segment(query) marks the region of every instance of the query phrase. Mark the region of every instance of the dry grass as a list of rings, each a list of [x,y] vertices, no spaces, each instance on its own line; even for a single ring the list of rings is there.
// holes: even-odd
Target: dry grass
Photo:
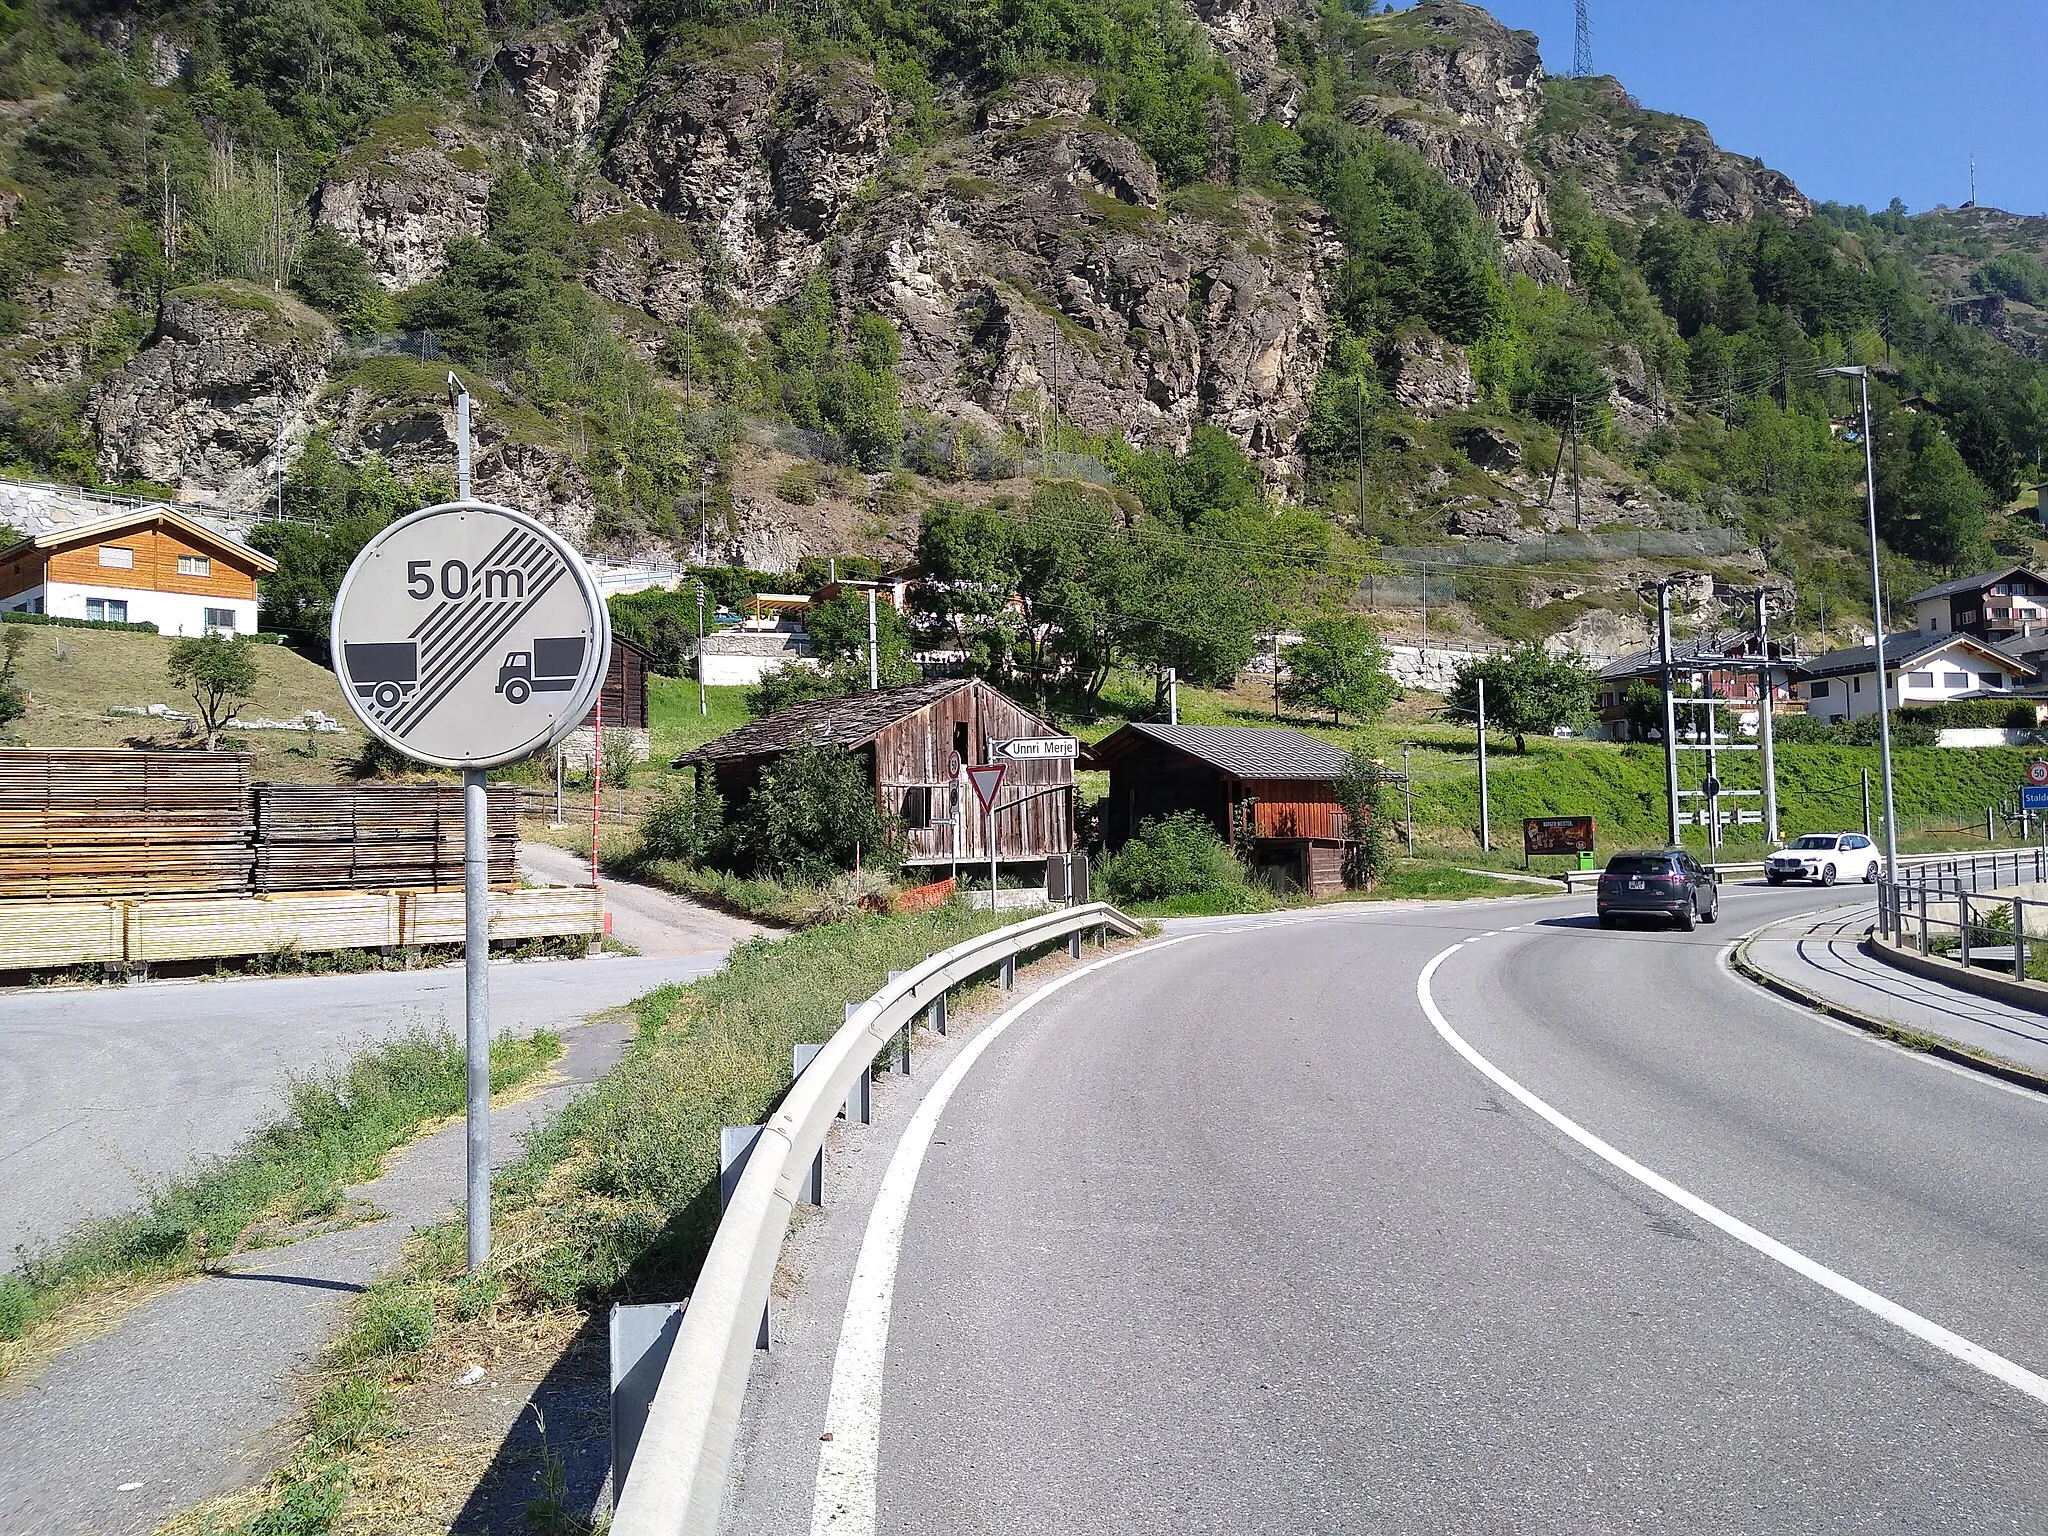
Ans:
[[[8,729],[17,744],[45,748],[98,748],[143,747],[167,750],[203,744],[183,736],[181,724],[142,716],[109,716],[109,707],[162,704],[191,714],[191,702],[172,687],[164,672],[174,637],[115,631],[19,625],[27,639],[17,663],[16,681],[29,697],[29,712]],[[333,673],[280,646],[256,646],[259,680],[247,713],[274,719],[288,719],[310,708],[321,710],[344,725],[341,732],[314,736],[310,756],[306,734],[286,732],[233,733],[254,758],[252,777],[285,782],[334,782],[361,751],[365,738],[347,708]]]

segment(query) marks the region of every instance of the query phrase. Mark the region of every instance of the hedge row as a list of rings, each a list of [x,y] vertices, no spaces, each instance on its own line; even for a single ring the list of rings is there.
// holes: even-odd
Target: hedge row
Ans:
[[[99,621],[52,615],[9,611],[0,614],[0,623],[39,626],[75,628],[154,634],[159,633],[158,625],[150,621],[134,622]]]

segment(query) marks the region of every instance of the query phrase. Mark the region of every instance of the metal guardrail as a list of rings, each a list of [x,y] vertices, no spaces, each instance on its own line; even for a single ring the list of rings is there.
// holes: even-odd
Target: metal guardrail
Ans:
[[[2001,893],[2023,885],[2048,883],[2048,847],[1925,861],[1901,870],[1899,879],[1879,882],[1877,927],[1882,938],[1898,944],[1914,943],[1921,955],[1951,955],[1966,966],[1987,961],[2002,969],[2009,965],[2015,979],[2026,979],[2029,965],[2029,910],[2035,913],[2036,936],[2048,945],[2048,902]]]
[[[1901,869],[1910,873],[1942,871],[1952,880],[1971,878],[1970,871],[1974,868],[1982,870],[1984,879],[1994,879],[1993,868],[2010,872],[2020,868],[2031,870],[2044,866],[2036,863],[2044,857],[2042,849],[2005,849],[1978,855],[1916,854],[1900,856]],[[1713,863],[1707,867],[1720,876],[1761,875],[1766,870],[1763,861]],[[1576,893],[1581,887],[1596,887],[1601,872],[1597,869],[1567,871],[1560,874],[1568,891]],[[2015,875],[2014,880],[2043,878],[2038,875]],[[1981,889],[1982,885],[1971,885],[1972,890]]]
[[[890,1039],[943,1001],[950,989],[997,966],[1009,981],[1020,954],[1101,929],[1135,937],[1141,925],[1106,903],[1090,903],[995,930],[942,952],[900,975],[850,1013],[843,1027],[818,1051],[762,1128],[732,1194],[681,1321],[610,1525],[613,1536],[713,1536],[718,1529],[730,1458],[774,1276],[793,1210],[810,1185],[812,1165],[849,1094]]]

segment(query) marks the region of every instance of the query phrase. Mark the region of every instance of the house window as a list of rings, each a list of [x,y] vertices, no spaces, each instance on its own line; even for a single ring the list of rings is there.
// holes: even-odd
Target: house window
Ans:
[[[2002,672],[1986,672],[1979,675],[1979,680],[1983,687],[1991,689],[2002,689],[2005,685],[2005,678]]]
[[[1957,621],[1958,626],[1966,626],[1976,622],[1978,618],[1977,610],[1968,610],[1961,613]]]
[[[901,806],[901,817],[905,828],[915,830],[924,829],[930,826],[931,789],[926,786],[912,786],[905,789]]]
[[[134,552],[132,548],[117,546],[101,546],[98,551],[99,563],[103,568],[126,569],[134,569]]]
[[[204,628],[209,632],[220,630],[231,632],[237,629],[236,612],[230,608],[204,608]]]
[[[1932,689],[1934,685],[1934,674],[1930,671],[1910,672],[1906,678],[1906,686],[1910,688],[1921,688]]]
[[[182,576],[211,577],[211,562],[209,557],[192,555],[180,555],[178,559],[178,574]]]
[[[1950,672],[1945,674],[1944,681],[1946,687],[1952,690],[1967,690],[1970,685],[1970,680],[1967,674],[1958,672]]]
[[[1861,675],[1859,674],[1852,678],[1852,692],[1856,693],[1860,693],[1862,680]]]
[[[86,605],[86,616],[89,621],[128,623],[128,602],[123,600],[88,598]]]
[[[1808,696],[1815,699],[1827,697],[1830,692],[1831,685],[1827,680],[1817,679],[1810,682],[1808,688]]]

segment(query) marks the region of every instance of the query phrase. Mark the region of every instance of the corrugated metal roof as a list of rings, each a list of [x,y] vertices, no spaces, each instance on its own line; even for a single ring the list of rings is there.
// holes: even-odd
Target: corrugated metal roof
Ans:
[[[1130,733],[1148,737],[1239,778],[1330,780],[1342,774],[1350,763],[1349,753],[1295,730],[1232,726],[1132,723],[1098,744],[1092,756],[1100,758],[1118,738]]]
[[[1995,643],[1963,632],[1930,633],[1912,630],[1885,639],[1885,661],[1888,672],[1903,669],[1951,645],[1959,643],[2007,662],[2012,669],[2030,673],[2036,670],[2032,664]],[[1825,677],[1874,670],[1875,646],[1866,645],[1822,654],[1799,665],[1797,672],[1804,677]]]
[[[747,724],[673,761],[674,766],[775,754],[805,744],[835,744],[846,748],[864,744],[892,724],[961,689],[975,686],[977,679],[951,678],[810,701]]]

